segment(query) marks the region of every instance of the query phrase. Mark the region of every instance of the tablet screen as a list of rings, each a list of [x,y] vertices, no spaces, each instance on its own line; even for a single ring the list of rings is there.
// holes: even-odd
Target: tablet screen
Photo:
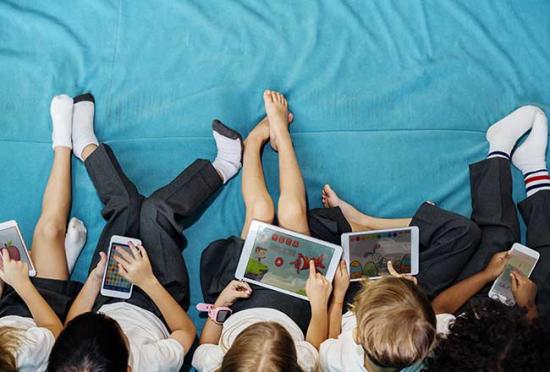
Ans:
[[[309,260],[314,260],[317,271],[325,275],[335,252],[333,248],[277,231],[262,225],[258,229],[246,267],[243,277],[289,291],[300,295],[305,296],[305,285],[309,275]]]
[[[0,249],[7,249],[8,252],[11,259],[19,261],[20,260],[26,263],[30,266],[29,263],[23,242],[21,240],[17,228],[13,226],[0,230]],[[0,258],[0,267],[2,267],[2,261]]]
[[[387,262],[391,261],[397,272],[402,273],[411,273],[411,230],[403,230],[401,231],[393,231],[368,234],[353,235],[349,236],[350,274],[351,279],[360,279],[363,277],[377,277],[388,273],[387,268]]]

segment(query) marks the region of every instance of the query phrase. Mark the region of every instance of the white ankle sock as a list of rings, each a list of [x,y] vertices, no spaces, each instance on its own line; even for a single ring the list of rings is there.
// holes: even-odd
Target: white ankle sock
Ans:
[[[495,157],[501,157],[509,159],[511,151],[517,142],[531,127],[536,113],[541,111],[538,107],[527,105],[529,106],[522,106],[494,124],[488,129],[486,137],[489,142],[489,151],[488,158]]]
[[[531,132],[525,141],[517,148],[513,154],[512,159],[513,164],[525,175],[525,174],[537,171],[542,169],[546,169],[546,152],[548,136],[548,129],[546,116],[542,113],[537,112],[536,115]]]
[[[222,176],[224,184],[237,174],[242,165],[242,158],[243,148],[242,139],[239,133],[226,126],[218,120],[214,120],[212,124],[213,134],[218,151],[216,158],[212,163],[214,167]]]
[[[95,135],[93,122],[94,118],[94,100],[92,94],[85,94],[74,98],[73,119],[72,138],[73,146],[73,151],[75,155],[82,160],[82,152],[86,146],[93,144],[98,145],[98,141]]]
[[[83,222],[73,217],[70,221],[68,226],[66,235],[65,240],[65,248],[66,256],[69,272],[70,274],[73,270],[76,262],[85,244],[87,236],[87,230]]]
[[[72,126],[73,104],[73,99],[66,95],[58,95],[53,97],[50,107],[50,111],[52,122],[52,148],[60,146],[72,148],[72,142],[71,138]]]

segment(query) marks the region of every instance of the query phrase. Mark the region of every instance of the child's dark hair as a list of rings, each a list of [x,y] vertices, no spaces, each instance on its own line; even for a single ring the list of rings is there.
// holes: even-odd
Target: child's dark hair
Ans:
[[[124,340],[122,332],[116,321],[101,313],[89,312],[80,315],[69,322],[57,339],[50,354],[49,360],[48,371],[53,372],[123,372],[127,371],[129,352]]]
[[[488,298],[473,303],[465,312],[456,319],[450,329],[449,335],[445,338],[441,339],[433,354],[426,362],[426,370],[431,371],[448,371],[452,370],[461,371],[541,371],[546,370],[550,364],[550,319],[539,318],[530,323],[525,317],[525,311],[515,307],[509,307]]]

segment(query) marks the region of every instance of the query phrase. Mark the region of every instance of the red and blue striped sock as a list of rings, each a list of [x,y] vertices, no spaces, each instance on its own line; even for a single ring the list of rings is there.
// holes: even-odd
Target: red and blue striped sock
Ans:
[[[527,195],[528,197],[534,194],[539,191],[544,190],[550,190],[550,178],[549,173],[547,169],[541,169],[535,171],[529,172],[524,174],[524,178]]]

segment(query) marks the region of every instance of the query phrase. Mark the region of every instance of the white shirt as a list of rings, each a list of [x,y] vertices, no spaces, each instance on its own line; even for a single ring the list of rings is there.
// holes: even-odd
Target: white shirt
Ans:
[[[365,355],[362,346],[356,343],[353,336],[354,329],[356,328],[356,317],[350,310],[342,316],[342,330],[337,339],[329,339],[322,343],[320,349],[320,367],[321,371],[340,372],[367,372],[364,366]],[[445,334],[448,332],[448,327],[454,318],[451,314],[437,314],[437,332]]]
[[[227,352],[239,334],[247,328],[255,323],[269,321],[278,323],[288,331],[294,341],[297,353],[298,364],[306,371],[315,371],[317,367],[319,354],[315,347],[306,341],[303,333],[296,323],[285,314],[277,310],[268,308],[255,308],[241,311],[234,314],[227,319],[223,326],[222,334],[218,345],[208,344],[200,345],[196,350],[193,357],[192,365],[196,370],[208,372],[214,371],[221,367],[225,353]]]
[[[130,357],[129,364],[133,372],[162,372],[179,371],[184,361],[185,351],[182,345],[174,339],[169,338],[170,334],[163,322],[154,314],[144,309],[125,302],[118,302],[102,306],[98,311],[114,319],[119,325],[126,336],[130,345]]]
[[[23,317],[10,315],[0,318],[0,327],[6,326],[15,328],[19,330],[19,334],[21,338],[21,343],[16,352],[16,361],[17,367],[20,372],[41,372],[46,370],[48,362],[49,355],[54,344],[55,340],[53,333],[46,328],[38,327],[32,318]]]

